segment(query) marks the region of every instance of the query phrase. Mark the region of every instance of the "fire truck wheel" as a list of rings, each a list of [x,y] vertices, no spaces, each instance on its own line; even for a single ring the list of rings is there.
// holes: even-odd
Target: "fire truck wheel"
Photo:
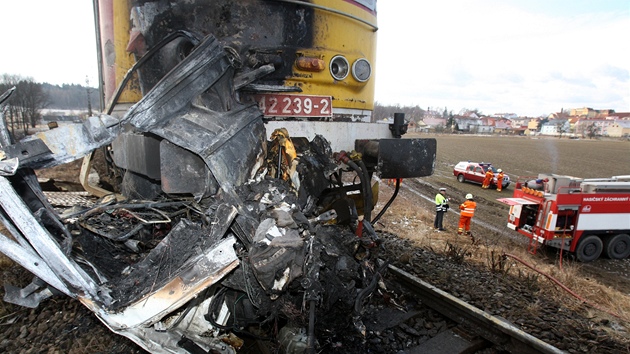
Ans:
[[[622,259],[627,258],[630,254],[630,235],[626,234],[618,234],[604,241],[604,252],[607,257],[613,259]]]
[[[589,235],[582,238],[575,252],[578,259],[582,262],[590,262],[596,260],[601,255],[603,248],[603,242],[598,236],[594,235]]]
[[[459,174],[457,177],[458,182],[462,183],[466,180],[465,179],[463,174]]]

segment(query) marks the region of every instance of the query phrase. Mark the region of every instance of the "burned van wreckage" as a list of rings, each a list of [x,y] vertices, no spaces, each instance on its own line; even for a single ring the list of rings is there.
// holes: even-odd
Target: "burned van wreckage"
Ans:
[[[184,33],[193,48],[175,65],[160,73],[138,75],[144,95],[120,114],[109,108],[105,113],[87,118],[82,124],[68,124],[34,134],[16,143],[10,138],[4,118],[0,120],[0,217],[5,229],[0,235],[0,251],[35,275],[31,284],[22,289],[6,285],[5,300],[33,308],[51,296],[63,294],[79,300],[114,332],[123,335],[152,353],[235,353],[248,337],[269,340],[286,353],[314,352],[329,331],[322,331],[327,326],[365,336],[361,303],[375,291],[384,262],[378,258],[379,236],[372,226],[391,203],[375,211],[379,185],[372,183],[374,173],[384,178],[422,177],[433,174],[436,148],[435,139],[401,139],[405,129],[401,115],[388,129],[389,139],[347,140],[354,148],[337,150],[323,134],[304,137],[283,126],[271,128],[259,105],[244,94],[244,90],[270,90],[258,82],[274,71],[273,65],[246,72],[239,67],[244,58],[212,35],[200,36]],[[91,197],[75,203],[57,202],[53,193],[44,193],[35,172],[83,158],[81,182]],[[105,187],[88,180],[94,155],[102,151],[108,166],[120,177],[116,185]],[[145,33],[148,48],[151,37]]]

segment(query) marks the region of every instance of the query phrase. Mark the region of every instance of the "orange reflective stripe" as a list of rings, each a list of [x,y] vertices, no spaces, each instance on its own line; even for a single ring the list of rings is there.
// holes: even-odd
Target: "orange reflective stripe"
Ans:
[[[470,201],[466,200],[460,207],[461,211],[461,215],[464,216],[470,217],[474,216],[474,212],[476,208],[476,204],[474,201]]]

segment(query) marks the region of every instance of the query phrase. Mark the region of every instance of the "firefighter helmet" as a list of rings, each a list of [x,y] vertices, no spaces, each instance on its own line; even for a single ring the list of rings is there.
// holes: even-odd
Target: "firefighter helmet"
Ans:
[[[466,199],[473,199],[473,195],[469,193],[466,195]]]
[[[498,169],[497,172],[501,173],[502,171],[502,169]]]

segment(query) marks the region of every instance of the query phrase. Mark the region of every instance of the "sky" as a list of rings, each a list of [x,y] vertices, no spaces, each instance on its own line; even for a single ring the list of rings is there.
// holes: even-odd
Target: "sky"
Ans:
[[[88,78],[91,86],[97,86],[98,80],[97,48],[92,4],[92,0],[21,0],[17,1],[0,0],[0,42],[3,49],[0,56],[0,74],[9,74],[32,78],[35,82],[47,82],[53,84],[78,84],[85,85]]]
[[[630,112],[630,51],[627,42],[630,31],[630,0],[442,0],[438,1],[394,0],[379,0],[378,5],[377,59],[375,64],[376,102],[387,105],[416,106],[457,113],[463,109],[476,109],[485,114],[508,113],[536,117],[565,109],[585,107]],[[24,0],[16,1],[2,0],[0,4],[0,31],[3,50],[0,56],[0,73],[15,74],[54,84],[85,84],[87,79],[94,87],[98,77],[92,0]]]
[[[397,104],[446,109],[456,114],[463,109],[478,110],[485,114],[506,113],[535,117],[572,108],[589,107],[596,109],[613,109],[618,112],[630,112],[630,49],[627,44],[630,31],[630,0],[617,1],[605,0],[483,0],[401,1],[392,0],[378,2],[378,43],[376,71],[376,99],[380,104],[393,105]]]

